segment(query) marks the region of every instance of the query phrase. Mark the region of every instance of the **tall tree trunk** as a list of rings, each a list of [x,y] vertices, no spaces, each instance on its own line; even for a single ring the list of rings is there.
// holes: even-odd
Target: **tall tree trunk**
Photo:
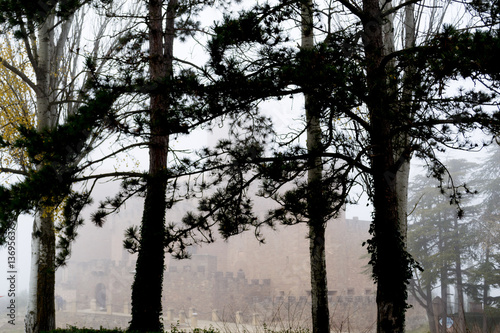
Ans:
[[[35,218],[33,223],[31,263],[29,293],[27,313],[25,319],[25,333],[37,333],[43,331],[50,331],[55,329],[55,294],[54,290],[55,282],[55,243],[54,224],[51,212],[43,209]]]
[[[447,320],[448,308],[448,292],[447,273],[446,274],[447,267],[446,266],[441,268],[441,293],[442,307],[442,311],[440,315],[440,332],[445,333],[447,332],[446,324]],[[444,274],[444,279],[443,277]]]
[[[441,285],[440,291],[441,293],[442,310],[441,308],[440,318],[441,320],[440,327],[440,332],[446,333],[446,328],[448,301],[447,303],[448,297],[448,267],[447,263],[443,257],[442,259],[440,271]],[[439,243],[438,248],[440,253],[444,253],[444,247],[445,247],[442,230],[439,227]]]
[[[373,268],[377,283],[377,332],[404,332],[406,303],[408,263],[404,243],[402,239],[401,227],[398,215],[398,200],[393,182],[389,182],[384,178],[393,165],[391,144],[388,125],[380,119],[373,117],[372,143],[374,156],[372,163],[374,186],[374,218],[372,228],[372,244],[373,248],[372,257]],[[380,135],[374,133],[378,131]]]
[[[37,307],[37,292],[38,270],[38,266],[40,250],[40,243],[38,234],[38,230],[40,230],[40,220],[37,214],[33,222],[33,226],[31,242],[31,262],[29,284],[29,289],[27,311],[25,318],[25,333],[32,333],[39,332],[38,326],[37,315],[38,312]]]
[[[396,153],[395,158],[400,165],[396,175],[396,190],[398,198],[398,215],[400,219],[402,235],[406,244],[407,232],[407,218],[408,190],[410,170],[410,163],[411,157],[408,151],[408,147],[410,143],[410,136],[406,133],[400,133],[397,139]],[[414,15],[414,4],[405,5],[405,18],[404,22],[405,32],[404,47],[406,50],[415,46],[416,26]],[[403,83],[402,94],[400,104],[400,113],[408,113],[408,118],[412,118],[413,89]],[[410,77],[414,74],[414,68],[409,66],[404,74],[405,78]]]
[[[406,149],[409,143],[409,136],[405,133],[399,133],[395,138],[394,147],[395,151],[394,156],[398,169],[393,180],[390,174],[387,181],[394,181],[398,200],[398,214],[400,221],[402,235],[406,242],[407,221],[406,217],[407,213],[408,191],[408,186],[410,166],[410,157],[405,155]],[[382,25],[383,39],[383,57],[387,56],[391,54],[395,51],[395,45],[394,14],[389,14],[384,20]],[[410,110],[410,106],[411,98],[406,98],[412,94],[407,87],[403,87],[403,95],[398,104],[399,112],[401,114]],[[398,84],[396,80],[388,80],[387,84],[388,88],[386,94],[395,100],[397,99],[398,90]],[[387,63],[385,71],[389,73],[388,77],[393,75],[396,76],[396,60],[394,58]],[[393,8],[392,3],[383,0],[379,2],[387,11]],[[408,47],[408,40],[405,40],[405,47]]]
[[[315,219],[317,223],[313,223],[312,218],[309,223],[309,227],[311,272],[311,290],[312,312],[312,317],[313,333],[326,333],[330,332],[330,326],[328,300],[328,293],[326,267],[325,250],[325,226],[319,219]],[[314,191],[314,186],[308,187]]]
[[[407,133],[399,133],[394,140],[394,159],[398,167],[397,171],[394,178],[390,175],[386,177],[388,181],[394,182],[398,201],[398,214],[401,226],[401,232],[406,244],[407,228],[407,213],[408,189],[410,166],[410,156],[406,153],[409,142],[409,137]],[[390,14],[384,18],[382,27],[383,43],[383,57],[387,56],[391,54],[395,51],[395,43],[394,14]],[[396,76],[396,60],[394,58],[387,63],[385,70],[389,73],[387,85],[388,89],[386,93],[392,99],[396,100],[399,88],[396,80],[389,80],[389,76]],[[402,114],[411,110],[411,91],[404,85],[402,97],[398,102],[399,113]],[[391,2],[381,0],[380,5],[386,10],[391,10],[393,7]],[[405,41],[405,48],[411,47],[408,44],[413,42],[407,38]]]
[[[426,308],[426,312],[428,320],[429,327],[430,333],[438,333],[436,329],[437,326],[436,326],[434,310],[433,304],[432,293],[432,288],[430,283],[426,285],[426,304],[427,304]]]
[[[165,115],[169,108],[168,100],[162,92],[157,89],[150,94],[150,129],[151,133],[149,151],[149,171],[141,230],[141,237],[134,282],[132,288],[132,318],[129,329],[144,332],[148,331],[152,332],[162,331],[163,327],[160,317],[162,312],[162,287],[164,267],[164,252],[166,201],[166,176],[168,147],[169,143],[168,125],[161,121],[167,119]],[[169,78],[172,72],[172,62],[174,31],[174,22],[177,0],[170,1],[167,9],[166,30],[165,37],[163,31],[162,0],[152,0],[148,2],[149,16],[150,75],[151,82],[160,84],[162,80]]]
[[[40,218],[40,252],[38,265],[37,294],[37,320],[40,331],[50,331],[55,329],[55,243],[55,239],[53,215],[50,210],[47,214],[43,214]]]
[[[25,320],[25,332],[30,333],[37,333],[41,331],[49,331],[55,329],[55,243],[54,224],[52,212],[45,207],[38,207],[39,211],[34,221],[32,240],[32,256],[29,294],[34,297],[29,299],[28,309]],[[38,28],[37,63],[35,69],[35,73],[37,81],[36,101],[37,105],[36,115],[37,119],[37,130],[41,131],[53,128],[57,120],[57,114],[52,104],[53,93],[50,86],[51,62],[51,52],[54,36],[53,28],[55,19],[53,15],[49,15],[45,22]]]
[[[326,266],[325,251],[325,210],[323,197],[322,174],[322,161],[320,155],[322,149],[320,121],[320,111],[310,96],[305,92],[305,106],[307,129],[308,171],[308,212],[309,218],[308,225],[309,229],[311,280],[312,322],[313,333],[330,333],[330,326],[328,302],[328,292]],[[313,5],[312,0],[302,2],[301,13],[302,20],[301,25],[302,36],[301,47],[305,50],[311,50],[314,46],[313,21]]]
[[[455,216],[454,224],[455,234],[455,243],[454,250],[456,258],[455,259],[456,290],[458,303],[458,316],[456,324],[456,331],[459,333],[465,333],[466,331],[465,313],[464,308],[464,299],[463,282],[462,275],[461,258],[460,253],[461,253],[459,241],[460,234],[459,233],[458,216]]]
[[[482,299],[483,305],[482,326],[482,331],[483,333],[487,333],[488,331],[487,313],[486,308],[488,300],[489,288],[489,283],[488,276],[490,273],[489,271],[488,273],[484,275],[483,286],[483,295]],[[490,253],[490,246],[489,239],[488,241],[487,239],[485,253],[486,251],[485,258],[485,262],[489,267]]]
[[[377,283],[377,332],[404,332],[407,291],[407,283],[411,273],[409,269],[409,262],[404,241],[399,212],[398,197],[394,180],[399,167],[394,160],[395,150],[391,131],[395,117],[396,108],[394,97],[388,84],[388,78],[386,69],[382,63],[384,55],[383,21],[378,0],[363,0],[363,20],[364,36],[363,40],[367,69],[367,88],[368,92],[367,105],[370,114],[371,126],[370,133],[371,163],[373,182],[373,194],[374,216],[371,231],[373,237],[370,242],[371,260],[373,267],[373,273]]]

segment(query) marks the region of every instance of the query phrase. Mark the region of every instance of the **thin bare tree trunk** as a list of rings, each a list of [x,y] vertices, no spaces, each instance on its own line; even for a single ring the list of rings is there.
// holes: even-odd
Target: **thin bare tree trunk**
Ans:
[[[487,276],[487,274],[485,274],[483,282],[483,306],[482,327],[482,331],[483,333],[487,333],[489,328],[488,329],[487,314],[486,309],[489,291],[489,282]],[[485,253],[486,251],[485,260],[486,264],[489,264],[490,256],[490,248],[489,239],[488,241],[487,239]]]
[[[395,177],[392,181],[394,181],[398,200],[398,214],[401,226],[401,233],[405,243],[407,235],[407,212],[408,190],[410,167],[410,157],[406,152],[410,139],[407,133],[400,133],[395,137],[394,147],[395,151],[394,158],[398,167]],[[383,33],[383,52],[384,56],[389,55],[395,51],[395,43],[394,14],[389,14],[384,19],[382,27]],[[411,8],[412,5],[408,5],[405,9],[405,39],[404,48],[413,47],[414,41],[415,26],[413,16],[407,8]],[[401,98],[398,102],[399,114],[411,113],[411,89],[404,85],[402,88],[403,93]],[[396,80],[392,80],[394,83],[388,82],[388,96],[393,96],[396,100],[399,88]],[[396,75],[396,64],[395,57],[386,64],[386,70],[389,74],[388,76]],[[386,12],[392,9],[392,3],[382,0],[380,4]],[[405,73],[406,77],[412,73]]]
[[[396,158],[400,161],[401,165],[396,175],[396,188],[398,200],[399,217],[401,222],[401,228],[402,234],[406,243],[407,231],[407,215],[408,191],[410,168],[410,161],[411,157],[406,152],[406,147],[408,147],[410,143],[410,136],[406,133],[400,133],[398,140],[398,146]],[[405,7],[405,18],[404,23],[405,31],[404,48],[408,49],[415,46],[416,25],[414,15],[414,4],[410,4]],[[409,113],[412,117],[412,89],[405,84],[402,91],[402,99],[400,104],[401,112]],[[406,72],[404,74],[405,78],[413,76],[413,68],[408,67]]]
[[[24,23],[20,24],[21,31],[25,33],[23,40],[30,61],[35,73],[36,83],[32,82],[30,78],[17,69],[12,71],[34,90],[36,95],[36,128],[39,132],[53,129],[59,121],[61,116],[60,109],[65,110],[67,115],[74,113],[80,105],[79,101],[68,103],[66,96],[71,99],[77,79],[78,56],[68,53],[68,39],[76,50],[80,46],[81,31],[71,35],[74,20],[74,11],[61,22],[56,23],[55,15],[48,13],[43,23],[39,24],[36,32],[28,33]],[[50,207],[45,207],[40,203],[33,222],[29,294],[27,312],[25,319],[25,332],[36,333],[42,330],[51,330],[55,328],[54,284],[55,280],[55,255],[56,251],[53,214]],[[36,168],[42,168],[47,166],[43,163]],[[57,99],[59,107],[54,103]],[[74,67],[71,71],[71,63]]]
[[[436,326],[434,310],[433,305],[432,292],[432,288],[430,284],[427,284],[426,289],[426,302],[427,306],[426,307],[426,312],[428,320],[429,327],[430,333],[437,333]]]
[[[456,257],[455,260],[456,289],[457,294],[458,306],[458,316],[456,326],[456,331],[459,333],[465,333],[466,331],[465,313],[464,306],[464,295],[463,286],[462,269],[460,252],[459,237],[460,237],[459,233],[458,216],[455,216],[454,224],[455,232],[455,244],[454,248]]]
[[[441,286],[440,290],[441,294],[442,308],[442,312],[439,314],[441,318],[440,328],[440,332],[446,333],[447,310],[448,306],[447,302],[448,296],[448,266],[444,259],[442,259],[441,267],[440,270]],[[439,242],[438,247],[441,254],[444,250],[445,244],[444,245],[443,234],[441,228],[439,228]]]

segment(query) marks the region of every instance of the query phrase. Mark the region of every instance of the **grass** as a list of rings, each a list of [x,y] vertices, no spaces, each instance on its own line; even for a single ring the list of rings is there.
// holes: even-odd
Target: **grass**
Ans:
[[[428,327],[428,325],[423,325],[418,328],[413,330],[406,331],[408,332],[406,333],[429,333],[430,331]]]
[[[74,326],[69,326],[66,328],[61,328],[47,332],[40,332],[43,333],[98,333],[96,332],[105,333],[134,333],[136,332],[115,328],[117,329],[107,329],[103,328],[97,329],[79,328]],[[188,331],[184,329],[180,329],[178,325],[171,325],[170,333],[187,333],[185,332],[194,333],[221,333],[220,330],[212,326],[203,329],[197,328]],[[310,333],[308,329],[285,329],[276,331],[264,327],[264,333]],[[148,332],[151,333],[161,333],[159,332]]]

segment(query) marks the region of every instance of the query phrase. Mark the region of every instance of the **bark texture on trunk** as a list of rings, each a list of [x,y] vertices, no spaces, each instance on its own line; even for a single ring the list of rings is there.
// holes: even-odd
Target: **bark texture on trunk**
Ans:
[[[130,324],[129,330],[145,332],[149,331],[154,332],[162,331],[163,327],[160,318],[162,311],[161,301],[164,264],[164,249],[163,245],[164,239],[165,199],[165,192],[162,177],[158,175],[151,175],[148,183],[141,228],[141,240],[136,267],[136,272],[134,282],[132,288],[132,318]],[[150,160],[158,161],[161,157],[154,153],[150,153]]]
[[[401,230],[405,243],[407,238],[408,192],[411,154],[408,150],[410,143],[410,136],[406,133],[400,133],[397,138],[395,159],[400,166],[396,174],[396,188],[398,199],[398,215],[400,219]],[[410,66],[406,68],[404,75],[401,100],[399,104],[400,112],[408,115],[407,119],[411,119],[413,115],[413,89],[405,84],[405,80],[413,75],[415,69]],[[414,15],[414,4],[410,4],[405,7],[404,34],[405,32],[404,47],[406,50],[415,46],[416,25]]]
[[[328,294],[325,253],[325,205],[323,197],[322,174],[322,160],[320,156],[322,148],[321,138],[322,136],[320,125],[320,111],[315,105],[311,97],[305,92],[305,107],[307,128],[308,172],[308,203],[310,255],[311,279],[312,323],[313,333],[330,333],[330,323],[328,303]],[[303,1],[301,8],[301,28],[302,34],[301,47],[305,50],[311,50],[314,46],[313,19],[313,0]]]
[[[40,217],[40,252],[38,264],[37,295],[37,318],[38,326],[40,331],[50,331],[55,329],[55,242],[54,223],[51,211],[48,215]]]
[[[328,293],[326,269],[325,250],[325,227],[321,224],[316,225],[310,224],[309,227],[310,249],[311,271],[311,291],[312,313],[312,317],[313,333],[330,333],[330,326],[328,300]]]
[[[165,121],[169,106],[168,98],[161,91],[155,90],[150,95],[150,129],[151,133],[149,151],[149,173],[141,229],[141,239],[136,267],[136,272],[132,290],[132,318],[129,329],[143,332],[152,331],[160,331],[164,328],[160,317],[162,312],[162,288],[164,265],[165,222],[166,208],[166,189],[167,185],[166,176],[168,147],[169,143],[168,126]],[[150,77],[152,81],[159,83],[169,77],[172,72],[173,43],[174,35],[173,26],[177,4],[176,0],[169,2],[167,10],[166,27],[166,33],[163,29],[162,0],[152,0],[148,2],[149,15]]]
[[[363,42],[367,67],[367,85],[368,91],[367,106],[370,114],[371,124],[370,136],[372,177],[373,177],[373,194],[374,216],[371,231],[373,237],[370,244],[372,255],[371,261],[377,284],[377,332],[404,332],[408,272],[408,259],[405,247],[399,212],[398,198],[395,180],[398,169],[394,159],[395,151],[391,130],[395,115],[395,109],[394,97],[388,84],[387,72],[382,62],[385,51],[383,31],[383,19],[378,0],[363,0],[363,9],[364,17],[362,22],[364,30]]]
[[[398,214],[400,221],[402,235],[406,244],[407,226],[407,215],[408,187],[410,167],[410,156],[407,151],[410,141],[410,139],[407,133],[398,133],[394,139],[394,159],[398,169],[393,180],[396,188],[396,194],[398,198]],[[394,105],[394,109],[399,111],[397,117],[405,118],[402,116],[406,114],[411,115],[412,91],[406,84],[402,88],[402,97],[398,96],[399,84],[396,80],[391,80],[390,77],[397,77],[396,58],[392,58],[385,66],[388,90],[384,93],[391,99],[398,102]],[[382,20],[383,54],[384,57],[392,54],[395,50],[394,14],[389,14]],[[405,33],[404,48],[412,47],[414,43],[413,34],[411,33],[415,28],[412,18],[407,15],[405,18]],[[387,11],[392,10],[392,3],[382,0],[379,5]],[[407,70],[405,77],[411,75]]]
[[[37,214],[33,222],[33,226],[31,242],[31,262],[29,282],[29,294],[28,299],[27,312],[25,318],[25,333],[31,333],[38,332],[37,312],[37,292],[38,270],[38,266],[40,250],[40,244],[38,234],[38,230],[40,230],[40,220]]]
[[[40,207],[34,222],[32,238],[32,255],[30,283],[30,296],[27,313],[25,319],[25,333],[37,333],[41,331],[50,331],[55,329],[55,290],[55,241],[54,224],[52,212],[45,207]],[[57,111],[52,104],[53,98],[53,93],[50,83],[52,49],[54,38],[54,16],[50,15],[39,28],[37,34],[37,62],[35,68],[35,72],[37,83],[36,99],[37,107],[36,113],[37,121],[37,130],[41,131],[53,128],[57,121]]]
[[[377,282],[377,332],[404,332],[405,315],[406,307],[407,270],[408,264],[404,247],[398,214],[397,197],[395,188],[391,183],[384,179],[393,164],[391,160],[392,152],[390,148],[390,141],[384,140],[388,129],[382,122],[379,127],[375,125],[380,122],[374,121],[374,130],[378,128],[382,135],[372,135],[372,144],[374,148],[374,155],[372,164],[374,183],[374,217],[372,229],[374,252],[372,258],[373,267]]]

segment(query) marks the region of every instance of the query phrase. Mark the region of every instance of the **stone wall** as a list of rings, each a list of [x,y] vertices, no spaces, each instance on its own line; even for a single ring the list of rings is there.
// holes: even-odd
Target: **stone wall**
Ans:
[[[56,284],[56,296],[62,297],[64,309],[73,311],[86,310],[120,313],[128,313],[130,306],[130,290],[133,279],[133,274],[134,266],[123,263],[117,263],[109,259],[107,260],[95,260],[87,262],[77,263],[69,263],[68,267],[62,268]]]
[[[192,259],[179,261],[167,257],[163,294],[164,314],[171,308],[177,314],[181,311],[188,313],[190,308],[194,308],[200,319],[211,319],[213,310],[217,309],[221,319],[234,322],[239,311],[242,321],[250,321],[255,313],[268,322],[291,321],[309,322],[310,314],[310,275],[308,230],[306,224],[292,226],[279,226],[274,230],[262,230],[265,242],[259,242],[252,231],[233,237],[226,241],[218,240],[214,243],[192,249]],[[67,267],[58,269],[56,292],[65,301],[64,310],[71,312],[88,310],[100,313],[104,316],[113,313],[130,314],[130,296],[135,267],[135,256],[124,251],[122,245],[124,228],[141,222],[142,201],[131,201],[120,215],[113,215],[103,229],[88,225],[84,226],[80,231]],[[346,327],[346,323],[367,327],[375,322],[375,310],[374,295],[376,288],[370,276],[369,257],[362,243],[369,238],[369,222],[341,217],[328,223],[326,234],[326,255],[330,304],[334,325]],[[169,214],[169,220],[182,216],[186,208],[176,204]],[[422,311],[411,310],[412,316],[417,319]],[[262,204],[263,212],[269,208]]]
[[[231,238],[227,241],[202,246],[195,251],[199,254],[208,254],[217,257],[217,266],[219,271],[236,272],[240,270],[244,271],[248,279],[271,279],[273,296],[282,293],[300,297],[307,294],[310,289],[310,271],[308,230],[305,224],[290,226],[280,226],[275,230],[262,230],[266,243],[259,242],[251,231]],[[370,276],[369,257],[366,248],[361,245],[369,238],[369,222],[356,219],[345,219],[341,217],[328,223],[326,231],[326,257],[328,281],[331,296],[368,296],[373,294],[376,288]]]
[[[56,313],[56,324],[58,328],[65,328],[68,326],[74,326],[82,328],[87,328],[98,329],[102,328],[111,329],[117,328],[126,329],[131,318],[130,315],[124,315],[103,313],[87,312],[80,311],[80,312],[60,311]]]
[[[224,273],[216,270],[217,266],[216,256],[194,254],[190,260],[170,261],[164,276],[164,307],[187,311],[190,307],[195,307],[200,319],[209,319],[213,309],[243,309],[253,302],[258,302],[272,297],[271,280],[267,279],[262,280],[256,279],[248,280],[242,270]]]

